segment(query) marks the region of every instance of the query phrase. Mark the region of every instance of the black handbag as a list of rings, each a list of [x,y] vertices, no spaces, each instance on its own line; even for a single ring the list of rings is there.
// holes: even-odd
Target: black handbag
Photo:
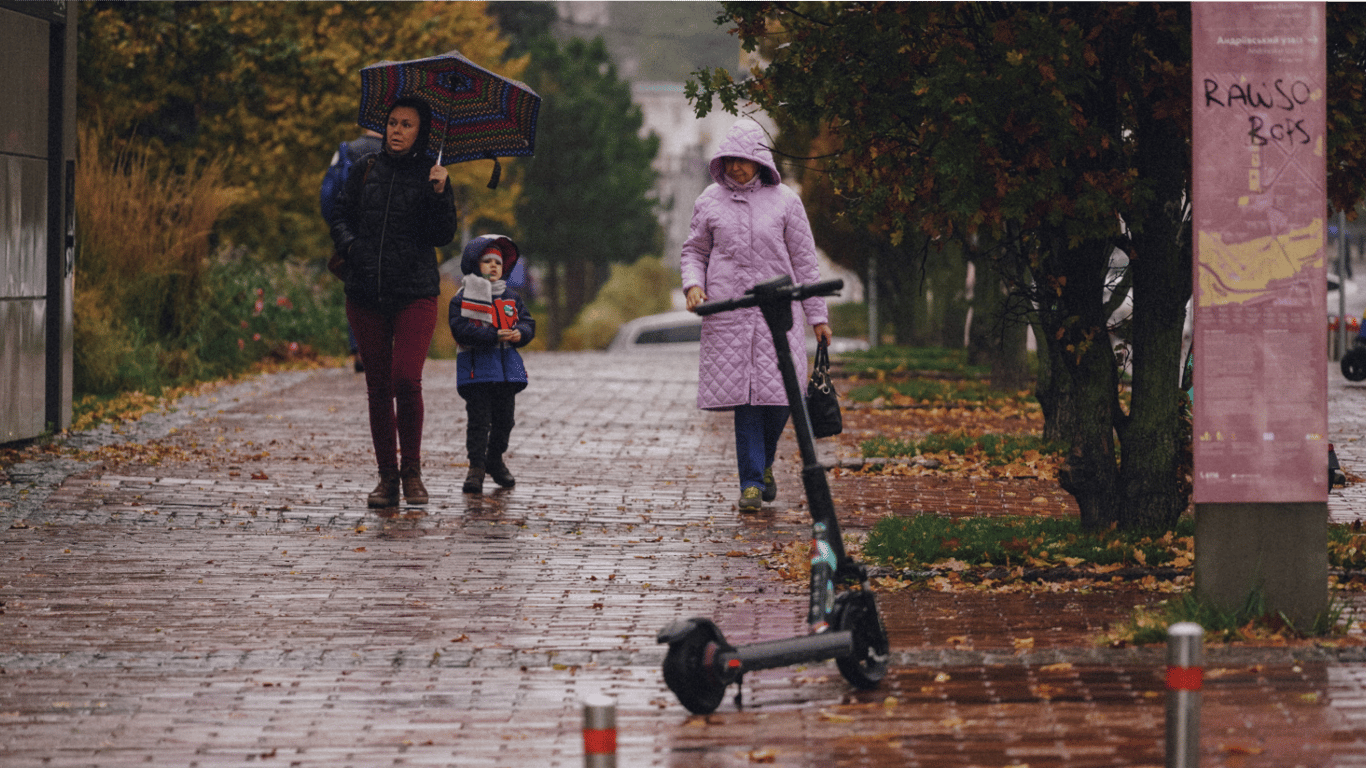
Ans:
[[[814,438],[821,438],[833,436],[842,433],[842,418],[838,398],[830,379],[828,345],[820,342],[817,349],[814,366],[807,386],[806,403]]]

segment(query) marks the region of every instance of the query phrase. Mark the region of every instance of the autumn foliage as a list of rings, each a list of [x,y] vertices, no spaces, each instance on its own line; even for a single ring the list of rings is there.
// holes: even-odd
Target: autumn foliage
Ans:
[[[220,163],[226,185],[242,190],[244,197],[223,222],[222,235],[265,256],[324,258],[331,244],[319,211],[318,191],[324,171],[339,143],[359,136],[356,119],[360,93],[359,69],[376,61],[420,58],[458,49],[478,64],[514,78],[520,75],[526,59],[504,59],[507,43],[481,3],[145,3],[97,2],[82,11],[79,46],[81,120],[101,119],[123,141],[136,137],[180,170],[207,161]],[[493,163],[485,160],[450,167],[462,216],[510,221],[517,188],[505,184],[496,196],[485,189]]]

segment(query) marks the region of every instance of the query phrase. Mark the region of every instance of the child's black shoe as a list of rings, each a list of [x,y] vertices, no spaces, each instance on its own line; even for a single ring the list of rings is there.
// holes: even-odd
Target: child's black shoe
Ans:
[[[486,468],[488,476],[492,479],[500,486],[504,488],[511,488],[515,486],[516,481],[514,477],[506,466],[501,457],[488,460]]]

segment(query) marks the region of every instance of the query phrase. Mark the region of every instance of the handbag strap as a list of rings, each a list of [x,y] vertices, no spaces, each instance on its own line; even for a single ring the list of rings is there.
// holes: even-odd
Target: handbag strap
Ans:
[[[834,390],[829,374],[828,344],[818,343],[814,364],[810,377],[810,387],[826,394],[833,394]]]

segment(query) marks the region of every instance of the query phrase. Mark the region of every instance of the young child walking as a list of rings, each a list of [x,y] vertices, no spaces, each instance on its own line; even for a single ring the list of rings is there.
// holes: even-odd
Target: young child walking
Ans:
[[[462,252],[461,269],[464,276],[461,290],[452,299],[449,310],[449,326],[459,349],[457,355],[458,392],[465,401],[468,420],[466,444],[470,468],[463,485],[463,493],[480,494],[486,474],[502,487],[511,489],[516,483],[503,458],[515,420],[515,395],[527,387],[527,375],[518,349],[534,339],[535,323],[520,297],[506,286],[502,276],[510,274],[519,257],[516,244],[504,235],[488,234],[471,239]]]

